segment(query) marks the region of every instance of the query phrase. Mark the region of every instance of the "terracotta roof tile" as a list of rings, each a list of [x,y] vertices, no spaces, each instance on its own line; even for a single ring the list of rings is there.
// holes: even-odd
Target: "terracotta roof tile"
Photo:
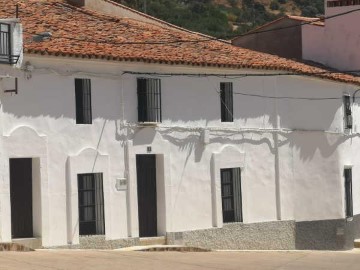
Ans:
[[[311,25],[324,26],[325,26],[325,23],[318,18],[309,17],[297,16],[292,15],[288,15],[284,17],[286,17],[290,19],[295,20],[302,22],[312,22]]]
[[[214,66],[232,68],[248,68],[285,71],[305,74],[348,83],[360,84],[360,78],[343,74],[318,74],[326,70],[312,66],[271,55],[237,47],[215,40],[197,43],[178,43],[155,45],[157,44],[118,44],[126,42],[168,42],[180,40],[204,40],[204,35],[183,31],[179,28],[163,27],[126,18],[117,18],[82,8],[78,8],[66,3],[66,0],[0,0],[0,18],[14,18],[16,2],[20,8],[20,17],[24,30],[24,53],[46,55],[101,59],[120,61],[127,61],[206,66]],[[51,32],[54,36],[49,40],[41,42],[34,42],[32,38],[34,34],[46,31]]]

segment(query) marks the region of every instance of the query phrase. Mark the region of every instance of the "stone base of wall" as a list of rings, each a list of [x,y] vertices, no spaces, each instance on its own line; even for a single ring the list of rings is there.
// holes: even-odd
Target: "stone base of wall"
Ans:
[[[238,223],[224,224],[224,228],[215,228],[181,232],[167,233],[167,243],[171,245],[183,245],[210,249],[223,250],[321,250],[348,250],[354,248],[354,239],[360,238],[360,214],[350,219],[327,220],[303,222],[287,221],[282,221],[248,224]]]
[[[318,221],[300,222],[296,223],[296,249],[303,250],[348,250],[354,248],[354,239],[360,238],[360,214],[350,219],[326,220]]]
[[[350,219],[327,220],[302,222],[288,221],[280,221],[250,224],[236,223],[225,224],[222,228],[214,228],[199,230],[180,232],[169,232],[166,236],[166,241],[168,245],[182,245],[207,249],[222,250],[325,250],[348,250],[354,248],[354,239],[360,238],[360,214]],[[140,245],[140,238],[130,238],[114,240],[105,240],[105,236],[84,236],[80,238],[80,245],[70,245],[50,248],[83,249],[115,249],[132,246]]]
[[[295,250],[295,221],[278,221],[276,222],[271,222],[250,224],[236,223],[224,224],[223,228],[214,228],[202,230],[191,231],[171,233],[167,233],[167,244],[183,244],[189,246],[197,247],[220,250]]]
[[[128,247],[135,246],[139,245],[139,238],[129,238],[113,240],[105,240],[105,236],[81,236],[79,240],[79,245],[71,245],[52,247],[50,248],[59,249],[116,249]]]

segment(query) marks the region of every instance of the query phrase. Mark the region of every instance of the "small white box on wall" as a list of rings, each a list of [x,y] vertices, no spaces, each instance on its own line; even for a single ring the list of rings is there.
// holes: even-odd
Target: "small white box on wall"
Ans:
[[[115,186],[117,191],[120,191],[127,190],[127,179],[123,177],[121,178],[116,178],[116,182]]]

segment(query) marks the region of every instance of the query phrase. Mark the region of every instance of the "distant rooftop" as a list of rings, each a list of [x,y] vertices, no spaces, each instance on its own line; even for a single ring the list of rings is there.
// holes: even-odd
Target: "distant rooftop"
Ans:
[[[323,73],[327,71],[321,68],[267,54],[236,47],[222,41],[212,40],[204,35],[183,30],[169,24],[162,26],[158,24],[147,23],[129,18],[123,18],[107,15],[82,7],[77,7],[70,4],[65,0],[0,0],[0,18],[7,18],[14,17],[16,4],[19,3],[19,14],[24,30],[24,53],[33,54],[86,59],[100,59],[114,61],[124,61],[197,66],[231,68],[238,69],[243,68],[265,70],[274,70],[299,73],[342,82],[360,84],[360,79],[351,75]],[[45,32],[51,32],[52,38],[41,42],[33,42],[33,35]]]

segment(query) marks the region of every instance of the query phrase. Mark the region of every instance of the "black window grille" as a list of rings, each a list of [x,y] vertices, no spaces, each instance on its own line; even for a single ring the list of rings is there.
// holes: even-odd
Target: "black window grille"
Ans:
[[[103,177],[102,173],[93,173],[89,174],[78,174],[78,193],[79,215],[79,235],[105,235],[104,203],[103,184]]]
[[[240,168],[233,168],[229,169],[221,169],[221,189],[222,203],[223,221],[224,223],[235,222],[243,222],[242,207],[241,184],[241,172]]]
[[[91,80],[89,79],[75,79],[75,85],[76,107],[76,123],[79,124],[92,124],[92,115],[91,94]]]
[[[138,122],[162,122],[161,96],[161,79],[145,78],[138,78],[137,81],[138,108]]]
[[[223,82],[221,83],[220,84],[220,91],[221,111],[221,121],[224,122],[233,122],[233,84],[230,82]]]
[[[11,63],[11,46],[10,29],[10,24],[0,23],[0,62],[3,63]]]
[[[345,191],[346,213],[346,217],[353,217],[353,207],[352,188],[352,169],[350,168],[348,168],[344,170],[345,184]]]
[[[352,129],[353,123],[352,113],[351,106],[351,100],[349,95],[344,95],[343,99],[344,103],[344,120],[345,128],[348,129]]]

